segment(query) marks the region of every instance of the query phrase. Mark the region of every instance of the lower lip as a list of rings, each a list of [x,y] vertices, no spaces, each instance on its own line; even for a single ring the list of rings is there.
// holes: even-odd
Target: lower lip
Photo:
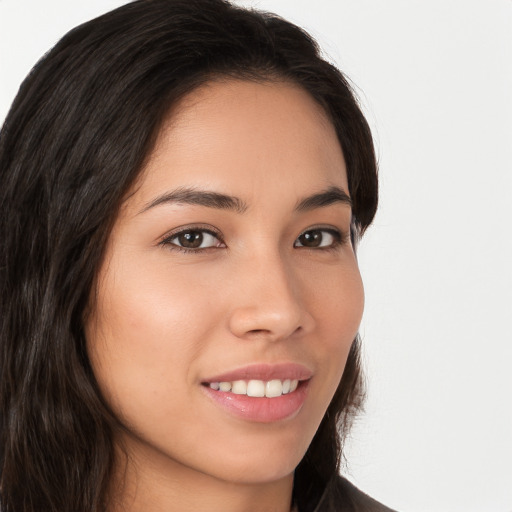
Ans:
[[[239,395],[229,392],[216,391],[207,386],[203,386],[205,393],[223,408],[236,416],[249,421],[264,423],[270,423],[284,420],[293,417],[299,412],[303,405],[306,397],[309,381],[301,381],[294,392],[272,398],[260,397],[250,397],[246,395]]]

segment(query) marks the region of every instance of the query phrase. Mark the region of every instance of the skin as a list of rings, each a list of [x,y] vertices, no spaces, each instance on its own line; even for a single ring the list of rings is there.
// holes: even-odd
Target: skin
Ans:
[[[297,212],[298,201],[335,186],[349,193],[344,158],[334,130],[320,106],[303,90],[287,82],[216,81],[193,91],[175,109],[163,127],[145,169],[119,211],[106,251],[86,329],[89,356],[101,390],[124,426],[116,435],[119,452],[117,477],[112,484],[111,510],[138,511],[289,512],[294,471],[311,441],[340,380],[351,343],[357,333],[363,310],[363,288],[350,238],[344,235],[339,243],[326,229],[349,234],[351,205],[341,202]],[[296,415],[281,421],[261,424],[234,416],[208,397],[201,383],[209,377],[253,363],[300,362],[313,373],[304,405]],[[235,196],[245,203],[244,212],[195,204],[164,202],[148,207],[159,197],[182,186]],[[175,233],[181,227],[212,230],[219,235],[207,237],[200,249],[184,252]],[[299,235],[314,230],[323,238],[320,247],[305,247]]]

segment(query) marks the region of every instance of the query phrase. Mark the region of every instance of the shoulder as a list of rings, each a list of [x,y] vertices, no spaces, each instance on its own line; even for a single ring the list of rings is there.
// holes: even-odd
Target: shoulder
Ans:
[[[397,512],[380,503],[375,500],[360,490],[350,482],[346,478],[339,476],[328,486],[320,502],[314,512]]]

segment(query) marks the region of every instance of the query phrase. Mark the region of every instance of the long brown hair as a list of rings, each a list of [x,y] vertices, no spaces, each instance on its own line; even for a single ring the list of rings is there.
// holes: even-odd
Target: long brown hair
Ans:
[[[103,510],[113,465],[113,430],[117,420],[102,397],[86,354],[83,324],[86,308],[104,248],[123,196],[137,177],[152,147],[163,118],[180,98],[216,75],[252,80],[287,80],[302,86],[325,109],[335,127],[346,160],[349,188],[353,203],[352,237],[355,241],[372,221],[377,207],[377,171],[371,133],[347,80],[335,67],[322,58],[314,40],[300,28],[276,16],[234,6],[223,0],[137,0],[72,30],[36,65],[21,87],[0,133],[0,469],[1,473],[0,507],[3,512],[90,512]],[[354,341],[340,385],[306,454],[296,471],[294,498],[301,511],[312,510],[329,481],[338,473],[344,437],[362,398],[359,340]]]

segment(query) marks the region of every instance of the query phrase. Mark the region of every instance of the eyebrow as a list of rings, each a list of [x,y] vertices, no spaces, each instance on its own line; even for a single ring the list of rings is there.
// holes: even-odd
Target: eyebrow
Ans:
[[[236,197],[212,191],[206,191],[193,188],[181,187],[170,192],[165,193],[159,196],[145,206],[139,213],[142,213],[150,209],[159,205],[172,203],[181,204],[197,205],[211,208],[234,211],[238,213],[244,213],[248,207],[244,201]]]
[[[245,212],[248,208],[248,204],[240,198],[212,191],[201,190],[196,188],[181,187],[172,191],[163,194],[146,204],[139,214],[157,206],[164,204],[185,204],[202,206],[210,208],[225,210],[231,210],[241,214]],[[324,191],[309,196],[298,201],[295,207],[295,211],[300,212],[304,212],[329,206],[333,204],[340,203],[352,206],[352,201],[348,194],[342,189],[336,186],[332,186]]]
[[[348,194],[342,189],[336,186],[330,186],[327,190],[314,194],[303,199],[298,202],[295,208],[296,211],[301,212],[309,211],[315,209],[329,206],[333,204],[340,203],[345,204],[351,207],[352,205],[352,201]]]

